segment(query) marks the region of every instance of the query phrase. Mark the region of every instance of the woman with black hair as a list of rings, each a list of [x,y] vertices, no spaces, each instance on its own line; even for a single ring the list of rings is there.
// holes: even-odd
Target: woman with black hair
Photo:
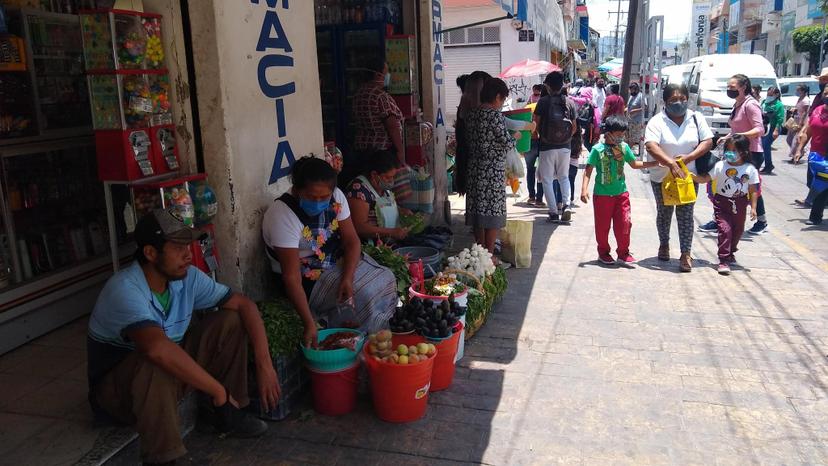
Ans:
[[[466,120],[469,113],[481,106],[480,95],[483,86],[486,81],[492,77],[484,71],[474,71],[463,81],[461,86],[462,94],[461,100],[457,110],[457,117],[455,125],[455,133],[457,144],[455,159],[456,171],[455,183],[457,192],[462,195],[466,193],[467,188],[468,168],[470,158],[466,125]]]
[[[762,138],[765,133],[762,108],[758,101],[751,94],[751,81],[745,74],[736,74],[729,81],[727,87],[727,96],[736,100],[729,121],[731,129],[731,133],[724,137],[724,140],[737,134],[747,137],[750,141],[751,162],[758,170],[765,160],[762,144]],[[757,211],[757,221],[747,232],[751,234],[764,234],[767,230],[767,219],[765,215],[765,209],[760,188]]]
[[[368,157],[372,162],[364,166],[361,174],[351,182],[345,193],[347,198],[356,232],[363,241],[392,239],[401,240],[407,237],[408,229],[399,227],[399,217],[400,211],[392,191],[397,170],[400,165],[395,154],[390,151],[377,151]]]
[[[466,185],[466,224],[473,227],[476,241],[493,253],[498,231],[506,225],[506,194],[504,189],[506,153],[515,146],[515,138],[507,129],[505,119],[500,110],[509,93],[507,85],[501,79],[493,78],[485,82],[480,93],[481,105],[467,114],[466,121],[466,142],[469,152],[468,178],[471,182]]]
[[[771,174],[774,168],[772,157],[772,144],[778,137],[782,126],[785,120],[785,109],[781,100],[781,92],[775,85],[768,88],[766,99],[762,103],[763,115],[767,115],[767,129],[761,140],[762,144],[764,161],[764,167],[761,172],[763,174]]]
[[[685,85],[668,84],[663,91],[664,110],[649,120],[645,133],[645,145],[647,152],[652,159],[661,163],[661,166],[650,169],[650,179],[657,208],[657,216],[656,221],[660,244],[657,258],[662,261],[670,261],[670,230],[674,210],[678,226],[681,253],[679,267],[682,272],[692,272],[692,260],[691,253],[694,225],[694,203],[677,206],[665,205],[662,193],[662,184],[669,171],[675,178],[684,178],[685,174],[677,162],[681,160],[691,172],[696,172],[695,160],[711,150],[713,134],[702,114],[688,109],[689,90]]]
[[[292,167],[292,189],[274,201],[267,209],[262,222],[263,236],[272,268],[279,277],[285,293],[302,319],[305,328],[304,343],[308,346],[317,345],[317,319],[326,320],[339,303],[353,302],[361,329],[373,331],[380,328],[387,322],[396,304],[396,288],[394,276],[389,270],[361,259],[361,245],[352,221],[349,206],[344,194],[336,186],[337,173],[325,160],[312,157],[305,157],[296,161]],[[374,282],[378,287],[366,291],[363,284]]]

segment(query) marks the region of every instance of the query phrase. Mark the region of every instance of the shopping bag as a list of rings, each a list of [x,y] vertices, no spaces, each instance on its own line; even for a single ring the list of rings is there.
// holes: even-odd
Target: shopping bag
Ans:
[[[506,169],[507,177],[512,178],[522,178],[526,176],[524,164],[519,154],[516,149],[513,148],[506,152]]]
[[[409,171],[409,185],[411,193],[407,200],[397,202],[402,206],[410,210],[429,214],[433,213],[433,206],[435,194],[434,181],[432,177],[423,166]]]
[[[696,193],[694,183],[691,174],[683,161],[679,159],[678,163],[682,170],[685,174],[685,178],[677,179],[669,172],[662,182],[662,193],[664,205],[669,206],[673,206],[690,204],[696,202]]]
[[[501,230],[502,256],[503,260],[512,264],[517,268],[529,268],[531,265],[531,252],[533,228],[533,222],[520,220],[507,220],[506,227]]]
[[[401,205],[405,205],[412,200],[413,193],[411,183],[413,171],[408,167],[403,167],[398,170],[395,178],[394,185],[392,189],[396,200]]]

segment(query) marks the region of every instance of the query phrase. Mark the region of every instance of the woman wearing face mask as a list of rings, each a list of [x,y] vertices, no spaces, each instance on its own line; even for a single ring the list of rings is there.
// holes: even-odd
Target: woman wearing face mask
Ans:
[[[389,151],[377,151],[369,157],[373,161],[365,167],[362,174],[352,181],[345,193],[347,198],[356,232],[363,241],[392,239],[401,240],[408,236],[408,229],[399,227],[400,210],[397,205],[392,189],[399,164],[395,154]]]
[[[805,84],[797,86],[797,92],[798,100],[792,116],[794,125],[793,127],[789,127],[786,141],[790,149],[789,156],[789,162],[793,162],[796,158],[796,149],[799,132],[800,132],[808,118],[808,111],[810,104],[809,87]]]
[[[828,201],[828,110],[824,103],[828,97],[828,87],[823,87],[822,103],[814,109],[800,135],[800,143],[803,148],[806,142],[810,140],[810,153],[808,158],[809,164],[807,172],[807,185],[810,192],[804,201],[796,201],[799,205],[812,208],[807,225],[817,225],[822,223],[825,205]]]
[[[629,122],[629,127],[627,137],[627,142],[637,156],[641,154],[641,143],[644,127],[644,99],[640,91],[640,85],[634,82],[629,85],[629,90],[630,96],[627,103],[627,107]]]
[[[767,116],[768,127],[766,133],[762,138],[762,143],[764,162],[764,167],[760,173],[771,174],[774,168],[772,160],[772,143],[778,138],[780,129],[784,123],[785,119],[785,109],[780,99],[781,93],[777,87],[771,86],[767,92],[767,96],[762,105],[763,114]]]
[[[263,218],[262,231],[268,256],[285,294],[303,320],[305,345],[316,345],[317,320],[329,321],[330,312],[336,309],[338,303],[353,303],[360,328],[367,331],[374,331],[383,327],[392,314],[396,304],[396,283],[393,273],[377,264],[367,256],[361,260],[361,245],[353,224],[345,195],[336,186],[336,173],[326,161],[312,157],[304,157],[295,162],[292,169],[292,188],[269,206]]]
[[[664,111],[650,119],[645,132],[645,144],[649,157],[661,163],[659,167],[650,169],[650,177],[657,208],[657,216],[656,221],[660,244],[657,258],[662,261],[670,261],[670,230],[674,209],[678,225],[681,253],[679,266],[682,272],[690,272],[692,268],[691,254],[694,225],[694,204],[671,206],[664,205],[662,193],[662,183],[668,172],[679,178],[684,178],[685,174],[678,164],[678,160],[682,160],[691,172],[695,172],[695,160],[711,150],[713,134],[706,122],[704,116],[697,112],[688,110],[688,101],[689,93],[686,85],[668,84],[663,91]]]
[[[742,74],[737,74],[730,79],[727,86],[727,96],[736,100],[730,118],[731,131],[721,142],[736,134],[740,134],[748,138],[750,142],[751,162],[758,170],[765,160],[762,144],[762,138],[765,133],[761,105],[751,94],[751,83],[749,78]],[[767,221],[764,204],[760,191],[757,209],[757,221],[747,233],[754,234],[764,234],[767,230]]]
[[[468,178],[469,182],[466,188],[466,224],[473,227],[476,241],[493,253],[498,232],[506,223],[506,195],[504,187],[506,153],[515,146],[515,137],[507,129],[504,117],[500,110],[510,91],[503,80],[492,78],[484,82],[480,95],[481,106],[470,111],[466,118],[466,141],[469,151]]]

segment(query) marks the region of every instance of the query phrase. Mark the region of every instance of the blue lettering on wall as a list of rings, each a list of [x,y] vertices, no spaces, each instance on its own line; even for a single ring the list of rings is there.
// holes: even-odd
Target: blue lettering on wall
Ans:
[[[285,54],[293,51],[280,19],[277,9],[280,5],[283,10],[289,10],[289,0],[265,0],[268,9],[264,16],[258,41],[256,47],[256,51],[280,50],[284,53],[270,53],[261,57],[258,64],[257,75],[258,83],[261,91],[265,96],[274,100],[277,131],[278,138],[269,183],[272,184],[289,175],[295,158],[290,142],[287,138],[286,117],[285,111],[284,98],[296,92],[296,82],[274,83],[267,79],[267,71],[271,68],[294,68],[294,58]],[[250,0],[252,4],[260,5],[260,0]]]
[[[442,87],[444,82],[444,78],[442,58],[442,41],[443,37],[442,30],[442,8],[440,0],[432,0],[432,18],[434,49],[433,59],[434,63],[433,72],[433,81],[436,87],[438,99],[434,127],[438,128],[445,125],[443,114],[443,102],[441,101]]]

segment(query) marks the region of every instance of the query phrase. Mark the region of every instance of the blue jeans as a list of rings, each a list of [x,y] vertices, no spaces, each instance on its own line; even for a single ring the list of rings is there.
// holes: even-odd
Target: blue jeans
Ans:
[[[775,139],[771,130],[767,135],[763,136],[761,140],[763,149],[764,163],[764,170],[769,171],[773,170],[774,166],[772,160],[772,145]]]
[[[526,164],[527,186],[530,199],[543,200],[543,187],[542,183],[537,181],[536,176],[536,169],[535,165],[539,155],[539,140],[532,140],[530,151],[525,153],[524,157]]]

